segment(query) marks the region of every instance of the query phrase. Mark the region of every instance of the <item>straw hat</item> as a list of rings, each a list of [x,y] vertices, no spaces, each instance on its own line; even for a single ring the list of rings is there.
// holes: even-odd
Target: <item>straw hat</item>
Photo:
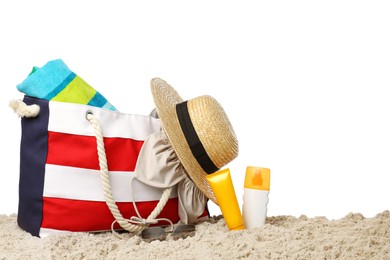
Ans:
[[[152,94],[156,108],[164,130],[168,138],[180,161],[193,181],[204,194],[215,203],[218,204],[214,194],[205,176],[218,170],[238,156],[238,144],[236,136],[228,118],[220,104],[212,96],[200,96],[183,102],[183,99],[179,95],[168,83],[163,80],[158,78],[151,79],[151,86]]]

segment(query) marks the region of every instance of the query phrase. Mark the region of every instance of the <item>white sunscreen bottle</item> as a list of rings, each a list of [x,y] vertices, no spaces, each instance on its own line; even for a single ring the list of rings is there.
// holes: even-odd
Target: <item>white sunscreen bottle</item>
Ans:
[[[251,228],[260,227],[265,224],[267,212],[268,197],[270,188],[270,170],[267,168],[256,167],[252,166],[247,166],[246,173],[244,185],[243,206],[242,205],[243,216],[244,222],[247,229]]]

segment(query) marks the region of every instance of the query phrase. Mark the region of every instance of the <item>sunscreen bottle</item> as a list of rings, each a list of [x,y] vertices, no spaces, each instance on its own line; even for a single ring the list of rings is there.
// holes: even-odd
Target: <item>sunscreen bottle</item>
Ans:
[[[210,185],[212,189],[221,210],[222,214],[229,229],[230,230],[240,230],[245,229],[244,221],[243,220],[239,206],[235,192],[229,169],[224,169],[208,175],[207,174],[206,178]]]
[[[248,228],[252,228],[259,227],[265,224],[266,214],[267,216],[267,210],[268,198],[270,187],[270,170],[266,168],[256,167],[252,166],[248,166],[246,170],[245,183],[244,181],[243,210],[243,215],[245,226]]]

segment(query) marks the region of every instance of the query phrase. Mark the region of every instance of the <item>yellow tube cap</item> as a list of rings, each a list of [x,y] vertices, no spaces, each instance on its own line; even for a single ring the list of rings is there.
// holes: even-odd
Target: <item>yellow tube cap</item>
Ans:
[[[244,183],[244,188],[254,189],[261,190],[270,190],[270,169],[266,168],[256,167],[252,166],[248,166],[246,170],[245,182]]]

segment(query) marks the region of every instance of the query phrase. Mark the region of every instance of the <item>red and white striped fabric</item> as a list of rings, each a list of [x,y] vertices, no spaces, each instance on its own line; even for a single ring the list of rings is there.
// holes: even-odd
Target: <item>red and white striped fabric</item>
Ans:
[[[147,116],[125,114],[104,109],[83,105],[50,101],[27,97],[23,100],[28,104],[39,104],[41,113],[35,118],[22,118],[21,164],[20,173],[20,194],[18,218],[18,224],[27,231],[36,236],[40,236],[57,231],[86,231],[91,232],[109,230],[114,219],[106,204],[101,183],[96,141],[92,127],[86,118],[86,113],[91,110],[101,124],[113,197],[124,218],[129,218],[136,215],[131,200],[131,189],[133,189],[134,198],[141,216],[145,218],[152,212],[161,197],[163,190],[148,186],[135,179],[130,187],[130,182],[133,177],[138,155],[145,139],[153,133],[160,130],[160,123],[158,119]],[[167,203],[158,217],[167,218],[174,222],[179,221],[177,192],[174,187]],[[121,228],[117,224],[114,228]]]

